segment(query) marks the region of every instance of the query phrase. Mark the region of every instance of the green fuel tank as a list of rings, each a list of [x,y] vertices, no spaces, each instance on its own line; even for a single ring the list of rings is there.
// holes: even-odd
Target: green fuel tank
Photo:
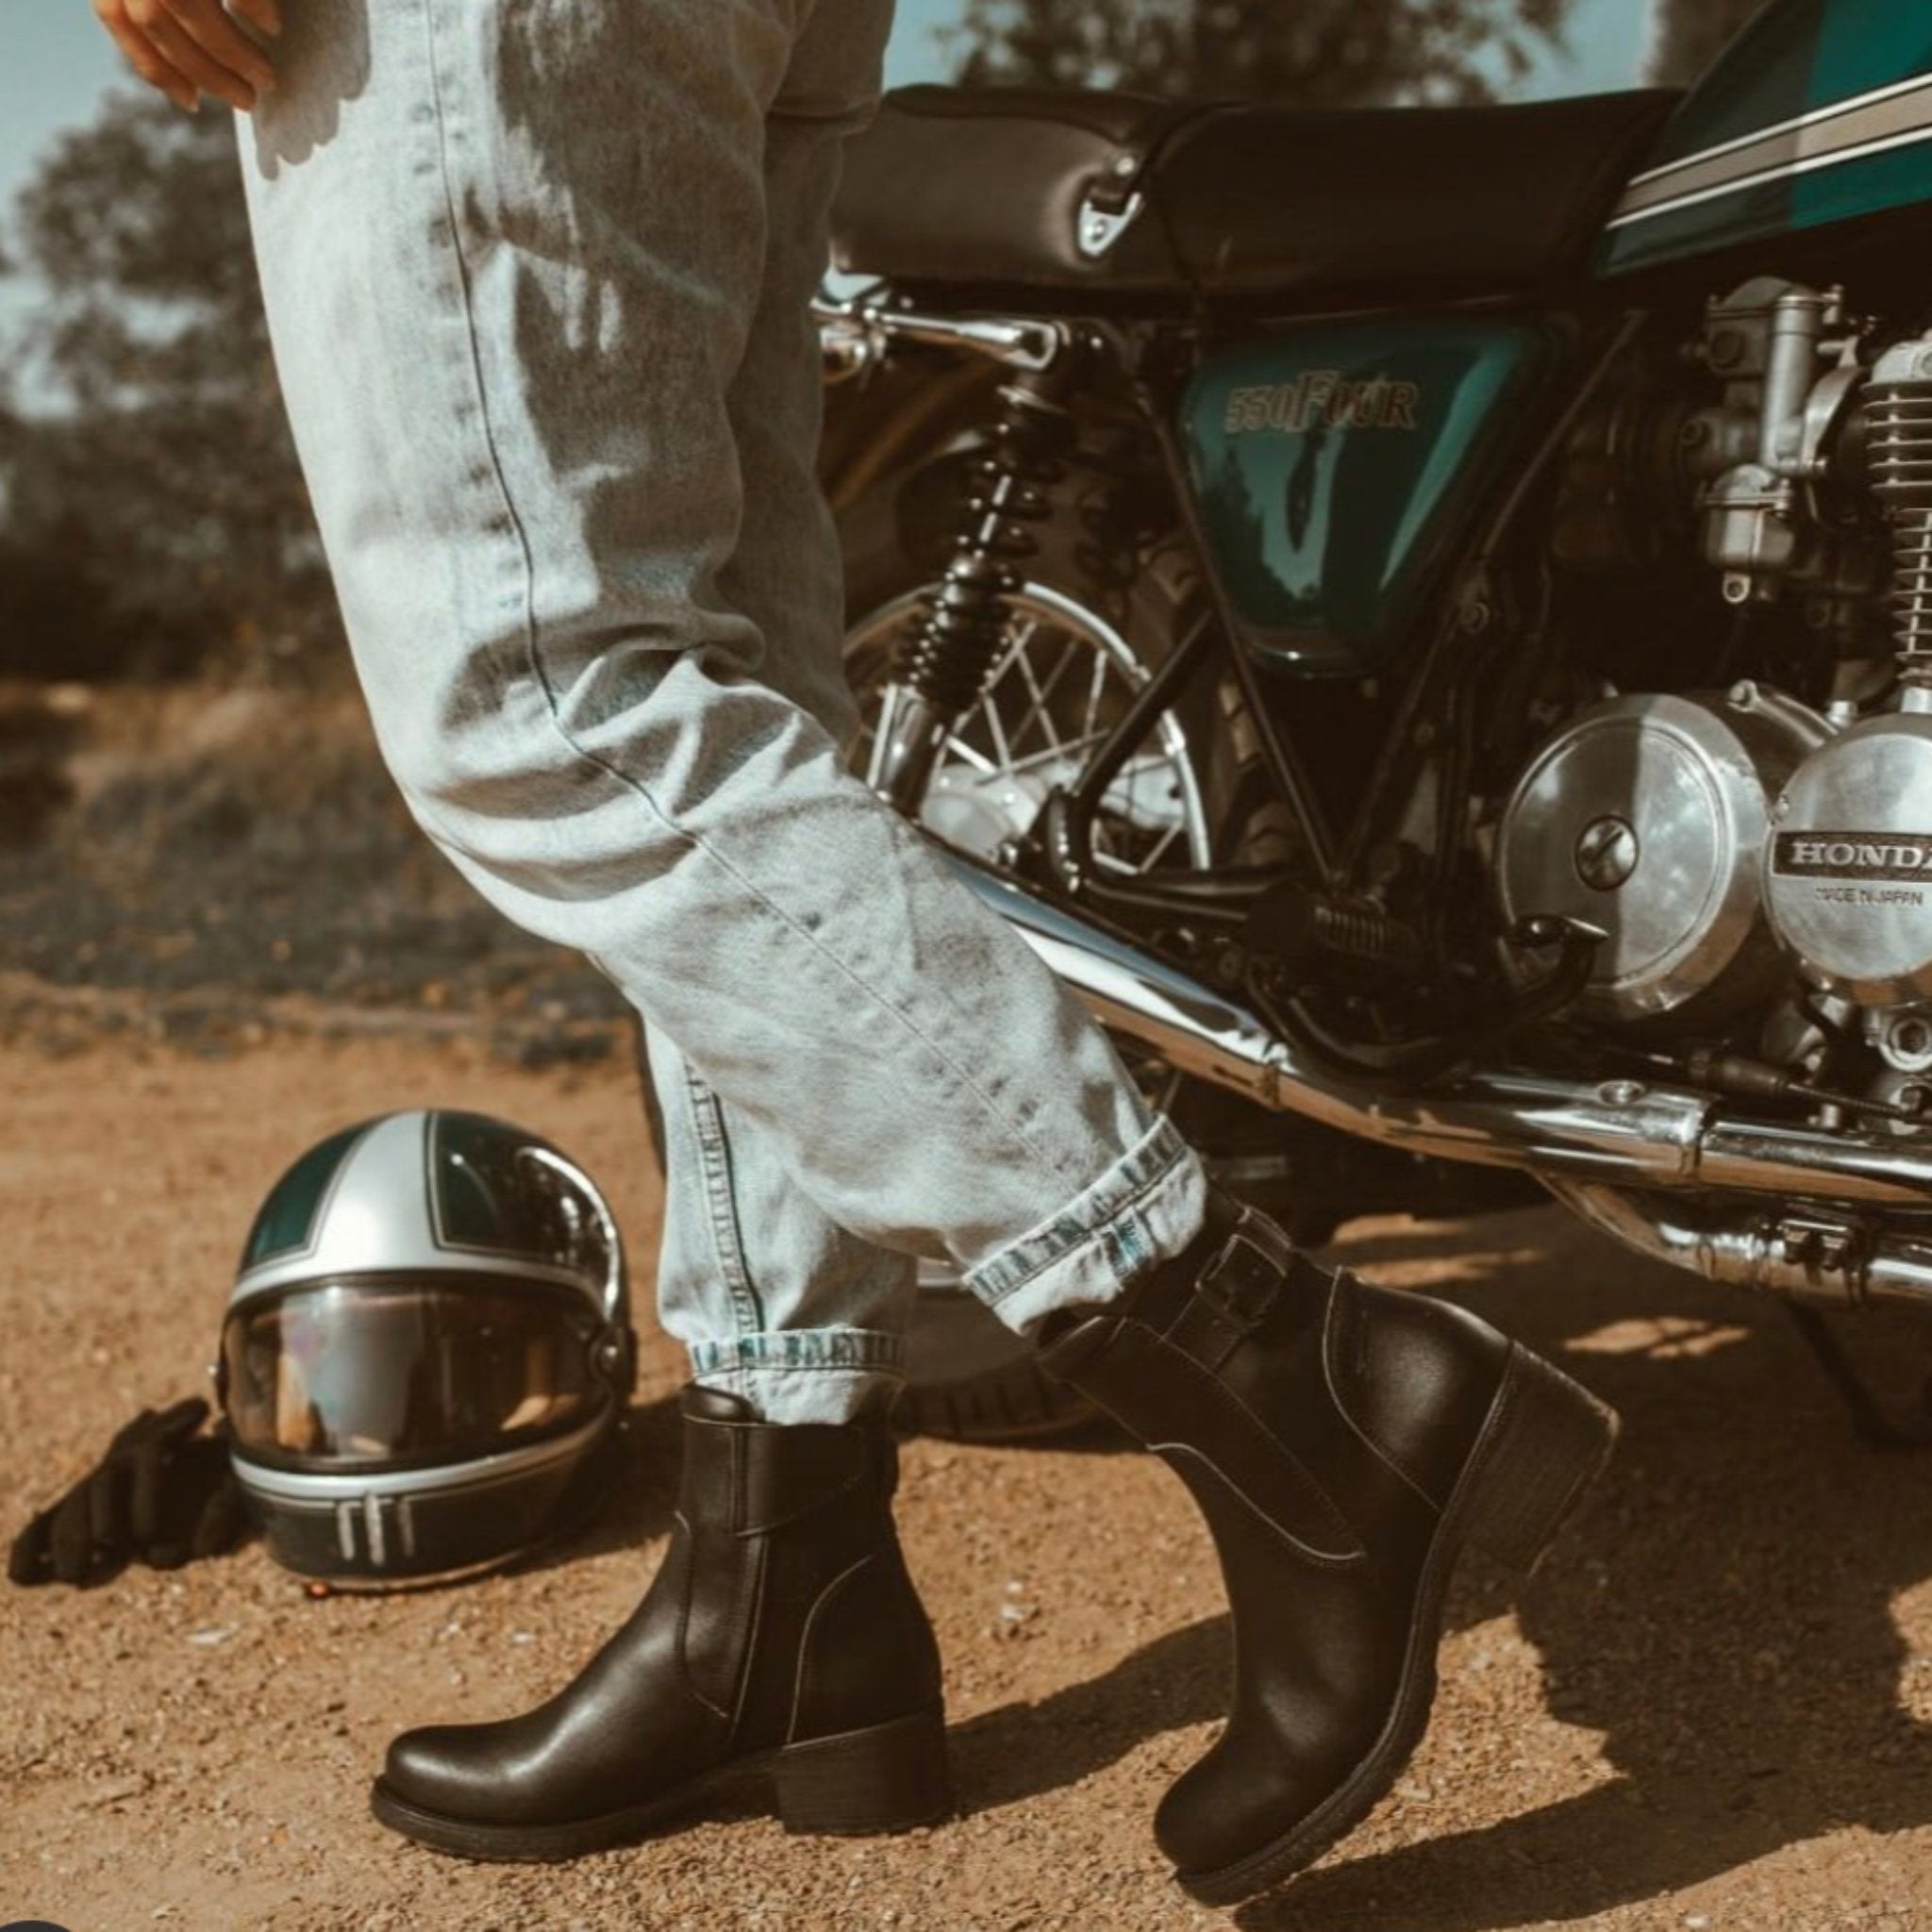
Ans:
[[[1599,250],[1598,268],[1609,276],[1932,202],[1932,7],[1922,0],[1774,0],[1685,98],[1611,218]]]

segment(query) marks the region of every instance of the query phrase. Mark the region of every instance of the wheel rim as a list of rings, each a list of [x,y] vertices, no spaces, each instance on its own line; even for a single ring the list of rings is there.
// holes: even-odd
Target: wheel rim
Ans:
[[[942,744],[921,822],[943,841],[986,860],[995,858],[1003,842],[1026,833],[1051,791],[1069,785],[1151,674],[1121,632],[1100,615],[1051,586],[1028,584],[1006,596],[1008,620],[1001,655],[977,704]],[[1094,822],[1094,863],[1121,876],[1139,876],[1174,863],[1202,868],[1211,861],[1211,834],[1199,774],[1180,724],[1169,713],[1108,788]],[[847,637],[847,664],[863,720],[849,755],[855,769],[871,774],[883,724],[901,690],[890,677],[900,637],[924,618],[932,591],[923,588],[891,600],[852,627]]]

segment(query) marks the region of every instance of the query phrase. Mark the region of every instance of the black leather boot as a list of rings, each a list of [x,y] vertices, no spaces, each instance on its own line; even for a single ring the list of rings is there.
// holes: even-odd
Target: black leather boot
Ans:
[[[1382,1291],[1308,1262],[1271,1221],[1214,1195],[1202,1238],[1110,1306],[1063,1314],[1045,1335],[1045,1365],[1089,1395],[1176,1470],[1204,1511],[1223,1567],[1236,1637],[1233,1707],[1224,1735],[1169,1790],[1156,1816],[1156,1835],[1188,1891],[1208,1904],[1231,1905],[1311,1862],[1360,1820],[1390,1788],[1424,1733],[1432,1701],[1443,1597],[1457,1554],[1470,1543],[1526,1571],[1608,1456],[1615,1416],[1560,1373],[1468,1313],[1420,1295]]]
[[[677,1522],[664,1564],[637,1611],[574,1681],[536,1711],[505,1722],[412,1730],[395,1740],[371,1797],[378,1820],[436,1849],[482,1859],[559,1859],[641,1838],[674,1816],[748,1790],[764,1798],[790,1831],[857,1835],[910,1828],[951,1811],[939,1660],[932,1631],[903,1562],[890,1511],[896,1476],[895,1448],[883,1418],[840,1425],[769,1425],[736,1397],[691,1386],[682,1394],[684,1458]]]

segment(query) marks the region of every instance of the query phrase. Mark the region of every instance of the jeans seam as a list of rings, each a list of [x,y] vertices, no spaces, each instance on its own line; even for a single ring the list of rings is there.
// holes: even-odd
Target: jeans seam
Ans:
[[[557,693],[544,666],[541,631],[535,608],[535,567],[525,520],[520,514],[492,427],[488,391],[477,339],[470,266],[463,245],[446,136],[448,113],[438,50],[436,0],[423,0],[441,181],[463,325],[470,346],[469,374],[475,389],[477,419],[500,502],[521,561],[524,587],[523,622],[527,660],[553,729],[570,752],[631,792],[667,831],[719,867],[747,897],[887,1014],[935,1058],[955,1086],[971,1095],[990,1120],[1041,1159],[1056,1176],[1067,1176],[1072,1163],[1066,1153],[1049,1148],[995,1104],[968,1070],[899,1007],[816,936],[781,908],[708,841],[686,828],[669,814],[641,780],[578,742],[562,723]]]
[[[1085,1231],[1065,1248],[1047,1257],[1007,1286],[978,1296],[990,1307],[996,1307],[1043,1274],[1091,1247],[1107,1244],[1120,1225],[1131,1219],[1139,1224],[1144,1239],[1146,1230],[1141,1211],[1147,1199],[1186,1163],[1187,1152],[1184,1141],[1177,1152],[1138,1186],[1102,1221]]]
[[[715,1257],[731,1301],[738,1336],[758,1332],[767,1326],[762,1299],[751,1275],[737,1213],[728,1132],[717,1096],[696,1076],[679,1054],[679,1061],[695,1138]]]

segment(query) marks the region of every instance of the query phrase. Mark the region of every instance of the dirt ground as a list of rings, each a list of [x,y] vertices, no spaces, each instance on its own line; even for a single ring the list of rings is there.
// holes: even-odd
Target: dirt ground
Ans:
[[[1175,1891],[1147,1831],[1155,1799],[1213,1733],[1227,1641],[1208,1551],[1178,1488],[1157,1464],[1107,1444],[995,1450],[909,1444],[902,1499],[906,1542],[944,1645],[961,1818],[892,1841],[794,1841],[766,1820],[731,1819],[565,1868],[468,1867],[392,1840],[366,1815],[366,1779],[399,1725],[507,1712],[545,1695],[629,1608],[664,1548],[675,1362],[660,1340],[648,1347],[628,1482],[601,1524],[513,1575],[406,1597],[309,1599],[255,1546],[169,1576],[138,1570],[93,1592],[0,1591],[0,1919],[46,1918],[77,1932],[198,1928],[902,1928],[946,1932],[1191,1927],[1229,1923]],[[1448,1293],[1557,1353],[1626,1418],[1614,1471],[1512,1612],[1486,1573],[1460,1581],[1433,1729],[1399,1790],[1316,1871],[1230,1918],[1249,1932],[1481,1932],[1536,1925],[1781,1929],[1932,1924],[1932,1461],[1864,1451],[1778,1313],[1637,1266],[1543,1211],[1463,1224],[1359,1224],[1342,1242],[1350,1260],[1386,1280]],[[197,1388],[242,1228],[269,1179],[304,1143],[355,1116],[425,1101],[480,1108],[523,1120],[577,1153],[618,1195],[646,1299],[657,1205],[633,1086],[620,1063],[519,1068],[480,1039],[317,1041],[274,1032],[209,1058],[123,1030],[84,1048],[0,1047],[0,1457],[8,1526],[75,1477],[133,1409]],[[1891,1321],[1865,1328],[1860,1352],[1908,1381],[1932,1363],[1932,1330]]]

